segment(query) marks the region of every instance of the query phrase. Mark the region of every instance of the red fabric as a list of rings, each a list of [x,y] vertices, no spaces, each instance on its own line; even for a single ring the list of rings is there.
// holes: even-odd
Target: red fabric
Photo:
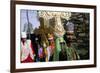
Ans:
[[[33,54],[35,54],[34,47],[33,49],[32,41],[30,45],[30,46],[32,50]]]
[[[22,63],[26,63],[33,62],[35,61],[31,59],[30,55],[29,55],[26,60],[22,61],[20,62]]]
[[[34,61],[30,56],[29,54],[27,58],[27,59],[23,61],[20,62],[23,63],[34,62]],[[32,50],[32,53],[35,54],[34,49],[32,46],[32,41],[30,45],[30,46]]]

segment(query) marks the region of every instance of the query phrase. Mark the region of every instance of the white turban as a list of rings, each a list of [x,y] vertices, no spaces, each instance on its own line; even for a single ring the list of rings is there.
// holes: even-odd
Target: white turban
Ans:
[[[22,32],[21,35],[22,38],[27,38],[26,32]]]

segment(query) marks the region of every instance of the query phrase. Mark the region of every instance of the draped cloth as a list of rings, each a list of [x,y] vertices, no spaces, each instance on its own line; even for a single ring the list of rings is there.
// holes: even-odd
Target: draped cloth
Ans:
[[[63,35],[62,37],[56,37],[55,43],[55,47],[54,56],[54,61],[59,61],[59,54],[61,50],[61,45],[60,44],[61,42],[65,42],[64,38],[63,40]]]
[[[25,40],[27,41],[23,43],[22,41],[21,44],[21,62],[33,62],[34,60],[34,55],[35,57],[34,52],[32,46],[31,40]]]
[[[66,50],[66,54],[67,60],[76,60],[80,59],[80,58],[76,50],[72,47],[68,47],[64,39],[62,38],[64,37],[57,37],[55,43],[56,44],[54,54],[54,61],[59,61],[59,54],[61,51],[61,47],[60,43],[63,42],[65,43],[63,50],[64,49],[65,52]]]
[[[68,60],[76,60],[80,59],[80,58],[77,52],[74,48],[70,47],[66,47],[67,59]]]

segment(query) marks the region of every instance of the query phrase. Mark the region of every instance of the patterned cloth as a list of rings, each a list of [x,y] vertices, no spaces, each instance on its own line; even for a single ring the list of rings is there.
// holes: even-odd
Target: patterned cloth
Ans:
[[[28,61],[26,62],[34,61],[34,52],[32,48],[32,45],[31,40],[26,40],[26,42],[22,43],[21,41],[21,60],[22,62],[25,61],[23,62]]]

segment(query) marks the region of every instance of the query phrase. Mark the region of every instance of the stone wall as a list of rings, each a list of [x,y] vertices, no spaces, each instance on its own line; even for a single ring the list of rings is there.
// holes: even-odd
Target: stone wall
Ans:
[[[71,21],[75,24],[74,29],[75,34],[75,38],[76,38],[73,43],[79,54],[81,59],[89,59],[89,23],[90,25],[89,20],[89,13],[75,13],[73,12],[71,17]]]

